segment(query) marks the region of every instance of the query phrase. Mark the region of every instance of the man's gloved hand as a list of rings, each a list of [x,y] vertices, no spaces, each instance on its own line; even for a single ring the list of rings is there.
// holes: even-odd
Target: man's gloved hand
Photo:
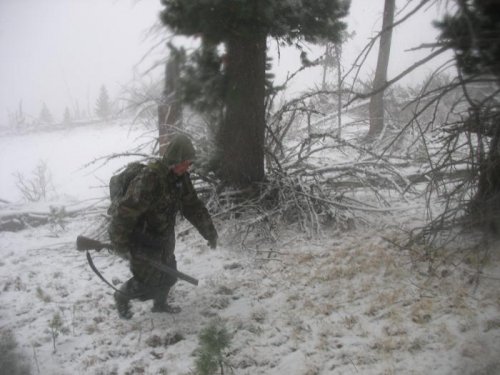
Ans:
[[[207,244],[208,244],[208,246],[212,249],[216,249],[217,245],[217,237],[213,237],[215,238],[210,239]]]

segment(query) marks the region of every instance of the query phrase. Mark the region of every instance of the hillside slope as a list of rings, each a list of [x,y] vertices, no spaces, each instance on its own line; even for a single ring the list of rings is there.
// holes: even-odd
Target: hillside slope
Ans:
[[[424,250],[403,251],[393,244],[404,238],[399,228],[406,223],[417,224],[422,216],[412,211],[382,218],[377,225],[356,227],[345,231],[327,229],[311,238],[292,227],[276,229],[274,241],[257,241],[244,247],[234,234],[234,222],[216,221],[221,241],[217,250],[210,250],[205,242],[185,220],[180,220],[176,253],[179,269],[199,279],[198,287],[179,281],[171,294],[171,302],[182,308],[182,314],[171,315],[150,312],[151,302],[133,302],[134,317],[129,321],[119,320],[113,304],[112,291],[90,269],[83,254],[75,251],[75,239],[79,233],[97,237],[105,227],[105,201],[99,203],[98,195],[88,191],[97,172],[104,181],[116,165],[82,176],[77,185],[81,192],[71,195],[72,183],[58,183],[60,194],[55,201],[34,205],[1,204],[0,214],[22,211],[48,212],[51,204],[76,213],[43,225],[14,232],[0,231],[0,324],[2,332],[11,331],[18,345],[0,355],[0,362],[16,351],[30,363],[32,374],[193,374],[200,331],[215,320],[226,327],[232,337],[225,359],[235,374],[500,374],[500,362],[497,353],[500,342],[500,273],[498,251],[492,252],[488,263],[479,276],[474,267],[474,258],[460,263],[456,257],[444,258],[436,276],[427,275],[427,263],[419,260]],[[118,152],[138,142],[137,134],[122,126],[112,126],[103,132],[99,129],[79,130],[79,134],[46,134],[31,141],[54,152],[54,160],[64,158],[69,170],[79,170],[85,159],[103,156],[97,149],[81,158],[65,158],[55,147],[63,137],[65,150],[78,149],[79,142],[98,134],[105,153]],[[131,276],[124,261],[104,251],[92,254],[96,265],[107,279],[119,286]],[[0,144],[27,145],[27,140],[1,138]],[[55,181],[64,181],[65,170],[53,168]],[[14,159],[14,155],[3,155],[9,148],[2,148],[0,160]],[[79,198],[93,196],[95,200],[81,202]],[[62,186],[70,187],[67,195]],[[34,152],[29,158],[37,160]]]

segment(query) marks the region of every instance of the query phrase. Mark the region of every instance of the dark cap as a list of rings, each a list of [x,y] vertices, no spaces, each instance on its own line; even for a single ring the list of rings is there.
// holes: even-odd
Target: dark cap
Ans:
[[[162,161],[165,165],[170,166],[175,165],[187,160],[194,160],[195,156],[195,150],[191,141],[186,135],[182,134],[176,134],[172,139],[168,145],[163,156]]]

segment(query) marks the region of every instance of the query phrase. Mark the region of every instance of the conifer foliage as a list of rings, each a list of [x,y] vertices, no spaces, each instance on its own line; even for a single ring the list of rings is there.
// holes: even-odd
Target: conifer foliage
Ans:
[[[224,374],[224,368],[230,367],[227,358],[227,351],[230,345],[231,337],[222,321],[218,320],[214,320],[199,333],[199,346],[195,352],[196,358],[196,367],[198,375],[205,375]]]
[[[98,117],[104,120],[108,119],[112,114],[112,107],[110,99],[106,88],[103,84],[100,89],[99,97],[98,98],[96,104],[95,112]]]
[[[164,7],[161,16],[163,23],[179,35],[199,36],[202,40],[198,59],[190,65],[199,74],[190,74],[193,80],[199,78],[195,84],[191,84],[190,101],[194,101],[193,95],[214,95],[221,98],[214,104],[222,106],[224,115],[217,131],[218,161],[218,170],[224,180],[232,185],[246,186],[264,180],[265,98],[266,94],[267,38],[272,37],[287,45],[303,42],[338,41],[346,25],[340,19],[348,14],[349,0],[319,0],[311,1],[267,0],[161,0]],[[220,52],[220,46],[224,47],[224,56]],[[203,89],[204,84],[208,85],[209,89]]]
[[[462,1],[456,1],[457,11],[453,14],[446,16],[442,22],[436,24],[442,31],[441,40],[455,50],[458,67],[466,74],[493,74],[500,80],[500,2],[497,0],[464,0]]]
[[[455,13],[446,16],[437,26],[442,30],[441,41],[454,50],[462,87],[467,106],[467,114],[449,132],[458,145],[462,141],[464,134],[469,140],[470,150],[468,160],[474,195],[469,203],[468,212],[475,223],[500,235],[500,100],[498,86],[500,82],[500,2],[496,0],[455,0]]]
[[[42,108],[40,112],[39,120],[41,124],[45,125],[49,125],[53,123],[55,121],[54,120],[53,116],[48,107],[45,102],[44,104],[43,102]]]

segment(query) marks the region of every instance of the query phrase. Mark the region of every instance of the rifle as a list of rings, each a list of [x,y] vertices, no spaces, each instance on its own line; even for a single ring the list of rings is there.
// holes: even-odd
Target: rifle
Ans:
[[[199,282],[198,280],[173,268],[167,266],[163,264],[157,262],[144,255],[140,254],[134,254],[134,257],[143,261],[149,264],[150,266],[170,275],[178,278],[197,286]],[[105,248],[113,251],[114,247],[112,244],[106,243],[80,235],[77,237],[76,244],[77,250],[82,251],[87,251],[87,258],[93,269],[95,268],[89,259],[90,255],[88,254],[88,250],[93,250],[100,251]]]

